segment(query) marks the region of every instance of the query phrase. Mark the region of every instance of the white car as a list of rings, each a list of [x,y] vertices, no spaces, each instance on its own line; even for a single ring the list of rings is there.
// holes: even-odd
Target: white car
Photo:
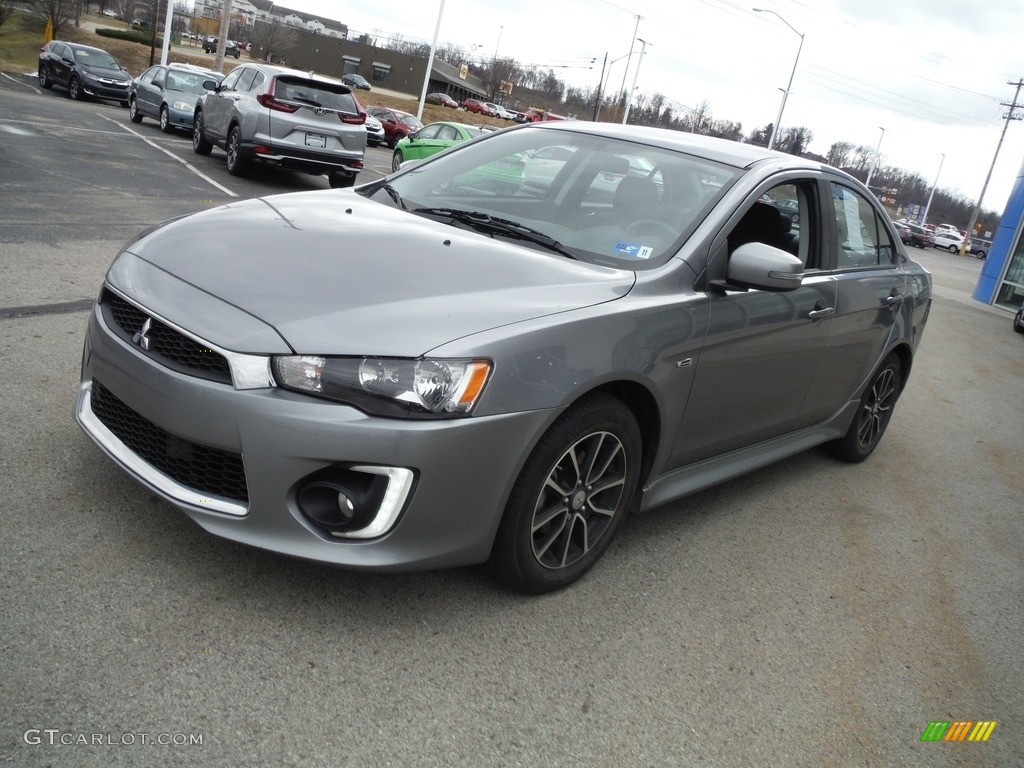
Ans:
[[[934,234],[934,241],[933,245],[938,248],[942,248],[947,250],[951,253],[958,253],[963,245],[963,239],[958,233],[954,234],[944,231],[941,232],[937,230]]]
[[[502,106],[497,104],[486,102],[485,104],[494,116],[503,119],[512,120],[514,116],[511,112]]]

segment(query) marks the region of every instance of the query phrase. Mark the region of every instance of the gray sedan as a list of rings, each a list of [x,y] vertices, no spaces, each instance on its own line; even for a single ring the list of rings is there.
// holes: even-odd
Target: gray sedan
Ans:
[[[76,417],[87,434],[128,473],[217,535],[292,556],[381,572],[487,563],[499,579],[521,591],[544,592],[567,586],[593,566],[627,517],[820,444],[845,461],[864,461],[881,439],[913,364],[931,303],[931,275],[910,259],[884,211],[857,180],[825,165],[744,145],[657,129],[567,122],[523,125],[487,135],[356,190],[304,192],[242,202],[167,223],[128,244],[111,265],[88,325]],[[525,183],[525,160],[545,147],[572,147],[543,187]],[[800,228],[764,198],[794,200]]]

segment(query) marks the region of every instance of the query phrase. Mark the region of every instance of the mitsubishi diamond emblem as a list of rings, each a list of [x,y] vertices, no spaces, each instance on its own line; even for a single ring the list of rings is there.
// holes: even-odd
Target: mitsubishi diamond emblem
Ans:
[[[145,351],[149,351],[151,342],[151,340],[148,336],[152,322],[152,318],[147,318],[139,331],[134,334],[132,339],[133,343],[137,344]]]

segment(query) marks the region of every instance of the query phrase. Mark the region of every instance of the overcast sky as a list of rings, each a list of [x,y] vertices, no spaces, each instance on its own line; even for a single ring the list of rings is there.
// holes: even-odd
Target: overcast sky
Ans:
[[[611,60],[628,55],[634,34],[647,42],[636,90],[691,108],[707,100],[713,118],[741,122],[745,133],[774,121],[804,33],[804,42],[781,126],[804,126],[814,132],[810,150],[825,155],[835,140],[875,148],[881,136],[881,163],[919,173],[926,181],[976,202],[995,153],[1014,86],[1024,74],[1024,6],[1017,0],[784,0],[577,0],[445,0],[438,42],[452,42],[482,58],[511,57],[522,63],[554,68],[559,78],[574,86],[596,87],[604,54]],[[354,3],[331,0],[284,0],[281,5],[343,22],[349,30],[430,43],[442,1]],[[1011,121],[983,205],[1000,213],[1024,162],[1024,121]],[[609,83],[614,90],[622,86],[627,57],[611,66]],[[637,41],[625,84],[632,85],[642,43]],[[778,14],[753,12],[752,5]]]

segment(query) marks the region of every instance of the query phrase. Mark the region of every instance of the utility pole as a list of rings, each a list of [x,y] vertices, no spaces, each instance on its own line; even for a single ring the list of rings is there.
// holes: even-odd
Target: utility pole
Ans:
[[[981,208],[983,199],[989,183],[1010,121],[1024,119],[1024,115],[1016,114],[1014,110],[1018,109],[1018,100],[1021,90],[1024,85],[1024,79],[1019,78],[1017,82],[1008,81],[1006,85],[1011,85],[1016,87],[1014,98],[1011,103],[1002,102],[1001,105],[1010,108],[1004,115],[1005,121],[993,159],[968,225],[966,236],[960,250],[960,255],[965,255],[966,251],[969,246],[969,239],[973,236],[975,227]]]
[[[224,58],[227,39],[230,28],[230,21],[232,0],[223,0],[222,15],[221,19],[219,36],[214,63],[214,69],[219,72],[223,71]]]

